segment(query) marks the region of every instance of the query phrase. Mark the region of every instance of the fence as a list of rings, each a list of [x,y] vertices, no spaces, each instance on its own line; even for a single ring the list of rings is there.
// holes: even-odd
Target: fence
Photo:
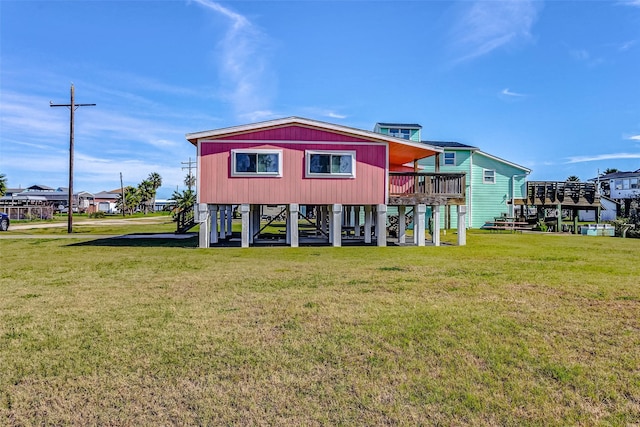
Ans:
[[[52,206],[1,206],[0,211],[7,214],[11,220],[20,220],[53,219],[54,209]]]

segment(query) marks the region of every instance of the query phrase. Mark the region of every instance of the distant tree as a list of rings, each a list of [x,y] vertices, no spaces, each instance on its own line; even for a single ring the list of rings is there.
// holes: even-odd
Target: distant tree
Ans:
[[[131,215],[136,209],[140,203],[140,199],[137,193],[137,189],[131,186],[124,187],[124,195],[125,193],[124,203],[122,199],[122,195],[119,195],[116,201],[116,207],[123,213]]]
[[[572,175],[565,180],[568,182],[580,182],[580,178],[578,176]]]
[[[620,171],[616,168],[607,168],[603,173],[603,175],[607,175],[613,173],[619,172]]]
[[[148,213],[149,204],[154,200],[155,196],[155,191],[151,182],[147,180],[143,180],[138,186],[137,190],[137,194],[139,199],[139,203],[141,206],[145,215]]]
[[[181,192],[177,191],[173,192],[172,198],[176,203],[176,208],[180,210],[185,210],[191,208],[194,204],[196,200],[196,196],[195,192],[190,189],[188,189]]]
[[[158,173],[154,172],[149,175],[147,179],[151,184],[153,189],[152,206],[155,207],[156,196],[158,188],[160,188],[162,184],[162,179],[161,177]]]
[[[6,193],[6,189],[7,189],[6,185],[7,181],[6,175],[2,173],[0,173],[0,196],[4,196]]]

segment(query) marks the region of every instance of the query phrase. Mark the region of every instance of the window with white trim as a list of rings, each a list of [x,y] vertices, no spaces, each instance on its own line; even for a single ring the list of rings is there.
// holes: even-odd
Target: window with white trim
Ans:
[[[444,152],[443,161],[443,165],[451,166],[455,166],[456,164],[456,153],[454,152]]]
[[[262,176],[282,177],[282,150],[262,149],[235,149],[231,150],[232,170],[232,176],[241,176],[245,177],[258,176]]]
[[[636,189],[640,188],[640,179],[636,178],[631,178],[630,181],[630,188],[632,189]]]
[[[483,172],[483,183],[488,184],[495,184],[495,170],[488,169],[484,169]]]
[[[355,178],[355,151],[305,151],[305,161],[306,165],[305,169],[307,177],[349,178]]]
[[[410,129],[393,128],[389,128],[389,135],[395,137],[409,140],[410,138]]]

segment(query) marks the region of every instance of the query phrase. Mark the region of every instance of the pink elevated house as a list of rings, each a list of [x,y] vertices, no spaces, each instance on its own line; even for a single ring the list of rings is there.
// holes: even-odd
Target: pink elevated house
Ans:
[[[408,205],[414,208],[414,244],[425,245],[426,207],[453,204],[460,206],[459,215],[464,215],[464,174],[421,173],[417,171],[417,160],[442,153],[442,148],[368,131],[297,117],[281,119],[189,134],[185,138],[197,147],[197,163],[198,167],[196,221],[200,223],[199,247],[208,247],[231,235],[231,218],[234,207],[239,211],[242,219],[241,246],[247,247],[261,239],[261,214],[265,206],[282,206],[286,220],[286,243],[296,247],[307,238],[321,239],[334,246],[341,246],[342,237],[385,246],[387,241],[388,206],[397,206],[398,220],[398,243],[405,243],[405,210]],[[302,233],[298,226],[301,220],[313,225],[312,233]],[[464,245],[464,230],[459,231],[459,243]],[[438,209],[433,209],[436,216],[433,220],[439,222]],[[433,244],[439,244],[439,238],[433,237]]]

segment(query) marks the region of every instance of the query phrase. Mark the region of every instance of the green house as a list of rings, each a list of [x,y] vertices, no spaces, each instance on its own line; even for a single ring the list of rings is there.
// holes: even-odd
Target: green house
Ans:
[[[419,124],[379,123],[374,128],[375,132],[397,135],[409,135],[408,139],[443,148],[444,154],[420,160],[418,166],[421,171],[428,172],[463,172],[467,174],[466,183],[467,209],[467,228],[481,228],[487,223],[499,217],[515,217],[516,215],[512,201],[516,199],[523,199],[526,194],[526,178],[532,171],[525,167],[485,152],[476,147],[456,142],[434,141],[422,141],[420,133],[422,128]],[[446,228],[457,228],[457,217],[454,206],[441,207],[441,227]]]
[[[377,123],[374,128],[374,132],[397,137],[405,139],[416,142],[421,142],[421,132],[422,126],[418,124],[394,123]]]
[[[530,169],[482,151],[478,148],[456,142],[424,141],[426,143],[444,148],[444,152],[439,159],[439,172],[465,172],[467,176],[466,184],[468,228],[479,228],[498,217],[515,217],[513,200],[525,198],[526,190],[526,178],[531,171]],[[443,227],[456,228],[456,217],[446,210],[451,208],[445,207],[443,213]],[[436,170],[435,164],[436,159],[432,157],[419,162],[420,169],[431,172]]]

